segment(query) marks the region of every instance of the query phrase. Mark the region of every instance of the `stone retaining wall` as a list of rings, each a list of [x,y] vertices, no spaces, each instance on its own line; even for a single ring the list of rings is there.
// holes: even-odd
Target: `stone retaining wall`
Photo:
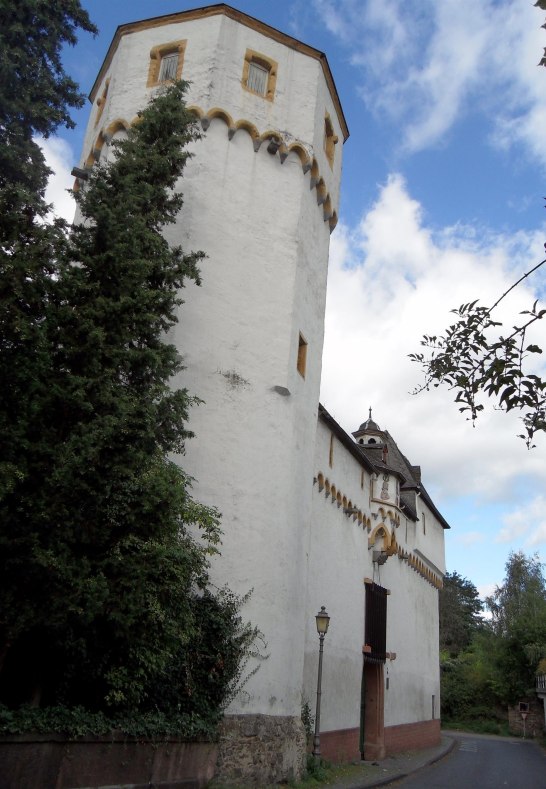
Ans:
[[[130,785],[135,789],[166,784],[171,789],[201,789],[213,778],[218,746],[214,743],[183,742],[169,739],[161,742],[143,741],[113,735],[109,737],[89,737],[67,740],[58,735],[15,735],[0,738],[0,789],[77,789],[81,787],[106,787]]]
[[[529,706],[529,711],[525,721],[525,735],[529,737],[533,737],[541,735],[544,730],[545,717],[542,702],[536,698],[528,698],[524,700]],[[524,730],[524,721],[518,705],[508,708],[508,716],[509,728],[512,733],[523,736]]]
[[[272,783],[287,782],[300,779],[304,771],[306,748],[306,735],[300,717],[256,715],[233,715],[225,717],[220,726],[215,784],[224,786],[244,784],[257,787]]]

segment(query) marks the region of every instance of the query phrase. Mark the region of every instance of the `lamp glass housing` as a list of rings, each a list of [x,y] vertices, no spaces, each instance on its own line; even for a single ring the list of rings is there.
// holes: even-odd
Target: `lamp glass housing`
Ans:
[[[322,606],[320,611],[316,616],[316,623],[317,631],[320,635],[324,635],[327,633],[330,619],[330,617],[326,611],[324,606]]]

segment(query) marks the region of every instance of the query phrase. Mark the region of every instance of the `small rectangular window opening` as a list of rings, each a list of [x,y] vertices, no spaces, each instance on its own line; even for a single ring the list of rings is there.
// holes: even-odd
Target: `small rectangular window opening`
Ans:
[[[266,95],[267,84],[269,73],[268,69],[253,61],[250,61],[249,68],[247,86],[250,90],[264,96]]]
[[[306,369],[306,365],[307,349],[308,345],[301,333],[299,335],[298,353],[297,360],[297,369],[301,376],[305,379]]]
[[[329,458],[329,467],[331,468],[333,467],[334,453],[334,437],[332,433],[330,437]]]
[[[161,63],[159,77],[159,82],[166,82],[176,79],[178,66],[178,52],[167,54],[161,58]]]

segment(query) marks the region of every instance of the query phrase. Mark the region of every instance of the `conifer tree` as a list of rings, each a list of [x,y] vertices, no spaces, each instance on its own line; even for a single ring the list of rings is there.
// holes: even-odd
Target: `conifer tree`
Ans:
[[[60,125],[72,126],[69,109],[81,106],[84,100],[76,85],[64,72],[60,58],[61,48],[67,44],[75,44],[77,29],[96,32],[87,15],[77,0],[48,3],[37,0],[0,0],[0,391],[0,554],[4,559],[0,572],[0,668],[17,635],[26,627],[27,611],[9,585],[11,569],[8,551],[15,550],[18,537],[11,533],[6,516],[6,498],[29,477],[29,463],[35,440],[40,440],[40,430],[34,415],[36,404],[40,401],[51,364],[51,349],[47,336],[47,311],[58,258],[66,242],[64,222],[44,222],[49,209],[44,197],[49,171],[34,135],[50,136]],[[14,614],[18,612],[18,623],[13,625]]]
[[[164,339],[181,303],[180,292],[186,279],[199,283],[198,262],[204,255],[170,247],[161,231],[179,215],[183,200],[176,186],[188,157],[187,146],[200,135],[183,102],[184,84],[176,83],[141,112],[126,141],[115,144],[115,160],[94,169],[84,190],[77,197],[82,220],[69,235],[62,221],[44,222],[48,210],[43,197],[48,171],[31,134],[50,134],[59,123],[69,123],[68,110],[82,99],[59,65],[61,44],[74,42],[74,28],[94,29],[76,0],[52,4],[29,0],[11,6],[0,0],[5,48],[0,54],[2,75],[20,81],[21,91],[9,89],[0,122],[0,159],[7,165],[0,185],[1,222],[0,371],[4,385],[0,407],[0,701],[13,709],[26,702],[45,708],[62,705],[118,714],[161,710],[168,714],[188,713],[214,721],[241,674],[241,660],[255,637],[255,630],[240,623],[238,598],[226,590],[216,592],[209,586],[208,559],[219,543],[218,512],[192,500],[190,478],[169,457],[184,450],[188,409],[197,400],[185,390],[172,391],[169,381],[181,368],[181,357]],[[28,33],[31,37],[28,74],[20,50]],[[32,68],[44,78],[37,98],[32,91]]]

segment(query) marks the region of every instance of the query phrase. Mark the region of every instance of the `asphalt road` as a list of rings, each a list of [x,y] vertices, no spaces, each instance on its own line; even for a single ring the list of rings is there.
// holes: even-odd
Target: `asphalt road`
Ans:
[[[510,789],[546,789],[546,754],[533,742],[513,739],[497,738],[492,736],[449,732],[458,742],[450,754],[436,763],[419,771],[407,778],[388,785],[408,789],[502,789],[506,786]]]

